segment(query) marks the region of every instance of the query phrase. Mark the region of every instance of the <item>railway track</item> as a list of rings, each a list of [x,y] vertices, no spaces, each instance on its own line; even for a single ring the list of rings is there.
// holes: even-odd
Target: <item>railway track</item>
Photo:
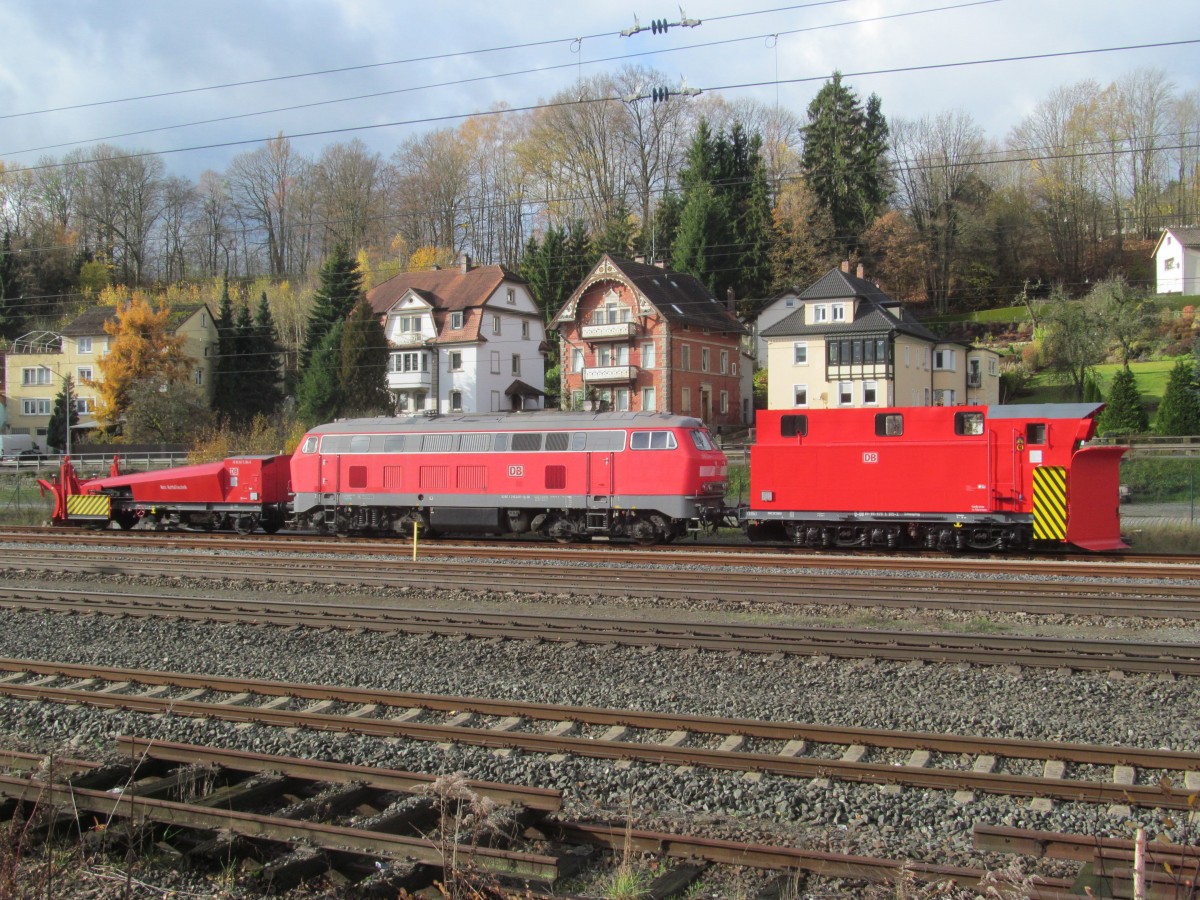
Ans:
[[[992,575],[1038,574],[1075,577],[1112,578],[1200,578],[1200,557],[1189,555],[1122,553],[1103,556],[1054,554],[1013,556],[972,556],[911,552],[889,555],[854,552],[821,552],[803,548],[739,543],[680,543],[647,547],[602,542],[569,545],[519,539],[483,541],[429,539],[419,542],[418,556],[427,559],[470,556],[512,560],[531,559],[547,561],[584,562],[590,560],[627,563],[743,567],[760,566],[802,570],[815,568],[850,571],[883,567],[892,572],[961,572]],[[0,541],[85,546],[216,549],[261,552],[307,552],[329,555],[378,555],[393,559],[411,555],[411,542],[404,538],[337,538],[286,532],[267,537],[220,533],[69,530],[37,527],[25,528],[10,527],[0,530]]]
[[[921,881],[977,885],[984,876],[983,870],[740,842],[548,817],[561,805],[559,792],[486,782],[467,783],[469,791],[504,802],[522,835],[517,839],[493,832],[488,838],[495,845],[442,843],[427,836],[452,810],[434,800],[437,786],[433,776],[120,736],[116,745],[127,762],[100,767],[90,762],[0,751],[0,763],[14,775],[0,776],[0,795],[15,803],[53,805],[58,816],[71,815],[90,826],[92,816],[105,816],[107,840],[128,839],[132,821],[155,828],[161,849],[168,835],[182,856],[241,856],[269,841],[275,850],[266,860],[263,873],[277,891],[334,868],[354,881],[368,873],[394,890],[417,891],[446,876],[445,861],[451,853],[497,875],[530,883],[522,896],[546,896],[537,885],[554,883],[562,873],[578,868],[583,856],[563,849],[582,846],[620,853],[651,854],[680,862],[650,887],[653,896],[679,895],[711,864],[882,882],[893,881],[903,869]],[[1062,900],[1069,896],[1070,880],[1038,879],[1033,900]],[[381,878],[372,862],[381,860],[393,866]],[[216,842],[205,837],[215,831],[226,837]]]
[[[0,659],[0,695],[27,701],[85,705],[157,715],[168,714],[292,728],[302,728],[520,751],[745,772],[753,779],[766,775],[880,784],[889,789],[953,790],[964,803],[979,793],[1109,805],[1118,811],[1133,806],[1184,810],[1192,808],[1188,794],[1200,787],[1200,753],[1166,750],[975,737],[724,718],[403,693],[24,660]],[[1163,790],[1164,777],[1188,790]],[[1085,776],[1068,778],[1068,766]]]
[[[973,609],[1033,614],[1197,619],[1200,615],[1200,583],[1171,580],[1107,581],[961,577],[878,573],[866,574],[811,572],[742,572],[719,569],[691,570],[595,565],[548,565],[484,561],[466,565],[462,560],[410,562],[401,558],[335,558],[306,554],[286,555],[276,545],[270,557],[141,549],[124,555],[101,549],[73,549],[67,552],[27,547],[0,547],[0,569],[146,577],[165,576],[179,578],[397,587],[437,590],[452,588],[476,591],[679,599],[695,601],[940,609]]]
[[[69,590],[0,587],[0,609],[61,614],[146,617],[279,626],[466,636],[479,639],[525,640],[772,654],[1054,668],[1058,670],[1107,670],[1200,677],[1200,644],[1071,639],[829,627],[803,628],[589,617],[413,607],[345,604],[329,600],[319,604],[290,600],[277,602],[251,598],[237,600]]]

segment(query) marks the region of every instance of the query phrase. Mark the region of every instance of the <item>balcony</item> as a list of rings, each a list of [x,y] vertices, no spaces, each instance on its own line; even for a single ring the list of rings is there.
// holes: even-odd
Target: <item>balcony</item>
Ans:
[[[432,386],[432,375],[428,372],[413,372],[388,372],[387,377],[387,388],[397,390],[408,390],[419,389],[430,390]]]
[[[590,384],[595,383],[630,382],[636,379],[639,370],[637,366],[629,365],[620,365],[616,366],[602,366],[585,368],[583,375],[584,382]]]
[[[581,336],[583,340],[598,340],[629,339],[634,337],[638,332],[638,324],[632,321],[598,324],[584,324],[581,329]]]

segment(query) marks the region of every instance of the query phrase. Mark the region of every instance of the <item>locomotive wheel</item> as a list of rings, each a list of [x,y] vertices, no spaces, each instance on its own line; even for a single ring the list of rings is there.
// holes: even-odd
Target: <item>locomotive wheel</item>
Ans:
[[[126,531],[130,530],[137,524],[137,517],[130,513],[121,513],[113,516],[112,521],[115,522],[120,529]]]
[[[243,535],[248,535],[255,531],[259,523],[258,517],[254,515],[238,516],[234,522],[234,529],[236,533]]]
[[[269,535],[276,534],[283,526],[283,521],[276,519],[267,519],[262,522],[261,526],[264,532]]]

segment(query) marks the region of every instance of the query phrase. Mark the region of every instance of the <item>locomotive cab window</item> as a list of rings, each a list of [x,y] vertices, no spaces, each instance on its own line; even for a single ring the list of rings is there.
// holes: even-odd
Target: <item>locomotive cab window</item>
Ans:
[[[780,436],[785,437],[807,436],[808,432],[808,419],[807,415],[782,415],[780,421]]]
[[[315,436],[310,436],[305,439],[302,453],[309,454],[316,452],[318,444],[318,438]]]
[[[1027,443],[1031,445],[1037,444],[1042,445],[1046,444],[1046,427],[1045,423],[1027,423],[1026,428],[1026,435]]]
[[[665,450],[676,449],[677,445],[674,434],[668,431],[635,431],[630,436],[630,450]]]
[[[707,432],[699,430],[689,432],[692,440],[697,449],[704,451],[715,449],[711,441]],[[672,448],[674,448],[674,444],[672,441]]]
[[[875,434],[878,436],[902,436],[904,431],[902,414],[881,414],[876,414],[875,421]]]
[[[955,413],[955,433],[958,435],[982,435],[984,432],[984,417],[982,413],[967,412]]]

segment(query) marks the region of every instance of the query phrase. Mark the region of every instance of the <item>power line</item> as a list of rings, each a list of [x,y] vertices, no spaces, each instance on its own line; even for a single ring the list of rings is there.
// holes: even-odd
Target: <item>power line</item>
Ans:
[[[564,63],[389,90],[231,115],[104,136],[16,150],[0,151],[0,156],[18,155],[180,129],[357,101],[519,76],[560,70],[575,67],[577,62]],[[995,3],[1004,0],[970,0],[968,2],[907,12],[792,29],[778,32],[717,40],[673,47],[597,58],[586,61],[589,66],[669,53],[676,53],[787,36],[813,31],[824,30],[942,12]],[[813,6],[850,0],[826,0]],[[418,124],[419,120],[397,124]],[[818,76],[810,80],[817,80],[828,76]]]
[[[515,50],[608,37],[618,37],[621,32],[600,32],[587,35],[575,35],[465,51],[455,51],[374,63],[369,63],[253,79],[118,98],[93,101],[58,107],[4,114],[0,115],[0,120],[25,117],[154,99],[306,78],[463,57]],[[818,1],[762,10],[708,17],[708,21],[719,21],[843,3],[850,0],[816,0]]]

